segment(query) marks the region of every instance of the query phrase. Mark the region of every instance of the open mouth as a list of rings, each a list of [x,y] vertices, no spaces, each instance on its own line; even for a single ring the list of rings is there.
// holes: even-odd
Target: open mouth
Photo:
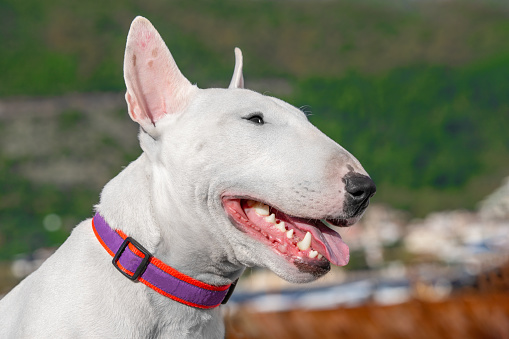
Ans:
[[[254,200],[224,197],[223,203],[225,210],[238,228],[252,237],[270,247],[276,252],[286,258],[297,266],[320,266],[329,269],[329,262],[338,266],[345,266],[349,260],[349,249],[338,233],[325,224],[329,223],[337,226],[345,226],[352,223],[348,220],[337,219],[329,220],[307,219],[288,215],[268,205]]]

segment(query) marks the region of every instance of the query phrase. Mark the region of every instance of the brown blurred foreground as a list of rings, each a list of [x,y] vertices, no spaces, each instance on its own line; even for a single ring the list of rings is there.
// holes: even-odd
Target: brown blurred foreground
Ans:
[[[509,262],[502,267],[478,275],[476,285],[463,287],[444,301],[427,301],[417,298],[405,303],[388,306],[383,306],[370,303],[359,307],[330,309],[326,310],[293,310],[282,312],[255,312],[244,307],[226,315],[227,339],[277,338],[282,339],[314,338],[327,339],[337,338],[346,339],[421,339],[439,338],[448,339],[468,338],[485,339],[509,339]]]
[[[272,313],[256,313],[243,309],[226,317],[227,333],[226,339],[276,338],[280,339],[293,338],[317,338],[326,339],[330,338],[355,339],[366,338],[373,339],[402,338],[422,339],[437,338],[449,338],[453,339],[464,338],[509,338],[509,293],[472,294],[456,296],[441,302],[428,302],[415,300],[402,304],[389,306],[366,305],[361,307],[314,311],[296,310]]]

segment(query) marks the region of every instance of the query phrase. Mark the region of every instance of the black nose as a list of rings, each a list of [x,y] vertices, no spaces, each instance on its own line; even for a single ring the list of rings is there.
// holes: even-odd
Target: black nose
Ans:
[[[356,173],[352,173],[347,175],[344,179],[345,183],[345,187],[347,194],[347,199],[350,204],[359,208],[366,207],[370,198],[375,194],[376,190],[376,186],[372,180],[367,176]]]

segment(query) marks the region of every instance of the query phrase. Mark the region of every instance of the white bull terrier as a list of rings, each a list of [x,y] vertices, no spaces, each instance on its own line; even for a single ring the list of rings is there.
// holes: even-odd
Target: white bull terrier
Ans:
[[[0,301],[0,337],[6,338],[219,338],[224,336],[224,327],[218,306],[227,299],[235,282],[246,267],[260,266],[268,268],[284,279],[293,282],[309,282],[327,273],[331,263],[340,266],[347,264],[349,257],[348,247],[330,226],[350,226],[362,216],[376,187],[358,161],[349,153],[313,126],[301,111],[285,102],[243,88],[242,57],[240,50],[235,49],[236,63],[229,89],[199,89],[182,75],[161,37],[148,20],[138,16],[131,25],[125,53],[124,74],[127,88],[126,99],[130,117],[140,125],[139,140],[144,153],[104,187],[94,217],[79,224],[60,248],[39,269],[24,280]]]

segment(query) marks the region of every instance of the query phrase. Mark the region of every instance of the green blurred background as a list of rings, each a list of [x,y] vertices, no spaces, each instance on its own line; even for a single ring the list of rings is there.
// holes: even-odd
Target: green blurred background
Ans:
[[[474,209],[480,200],[495,189],[509,172],[509,135],[507,131],[509,110],[509,2],[456,0],[447,1],[373,0],[329,1],[269,1],[265,0],[195,1],[146,0],[126,1],[0,0],[0,241],[0,260],[10,259],[17,254],[61,243],[79,220],[91,216],[102,186],[141,153],[136,138],[137,127],[129,118],[121,99],[124,89],[122,66],[126,35],[131,21],[137,14],[149,18],[162,35],[183,73],[200,87],[227,87],[233,70],[233,47],[243,49],[246,86],[284,99],[308,113],[312,122],[356,156],[377,183],[378,189],[374,202],[388,204],[419,218],[432,211],[459,208]]]

